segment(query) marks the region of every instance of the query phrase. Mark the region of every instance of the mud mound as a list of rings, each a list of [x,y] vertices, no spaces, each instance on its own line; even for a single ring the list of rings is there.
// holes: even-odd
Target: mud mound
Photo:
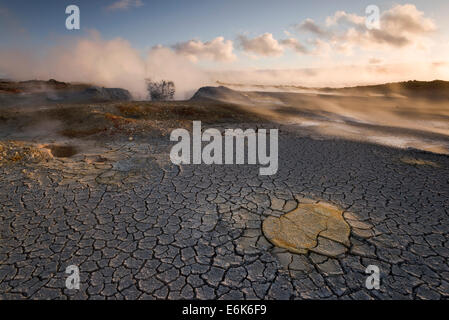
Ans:
[[[90,87],[85,90],[80,94],[79,98],[83,100],[86,99],[86,100],[115,101],[129,101],[132,99],[131,94],[127,90],[119,88],[105,88],[99,87],[93,86],[95,87]]]
[[[191,101],[206,100],[223,101],[239,103],[249,103],[250,101],[247,96],[243,93],[238,91],[233,90],[223,86],[218,87],[203,87],[199,89],[191,99]]]
[[[26,144],[22,142],[10,141],[6,142],[0,142],[0,166],[9,164],[24,163],[37,163],[49,160],[53,157],[47,149]]]
[[[51,103],[73,103],[96,102],[121,101],[130,101],[132,97],[129,91],[119,88],[107,88],[85,84],[76,84],[61,82],[52,79],[48,81],[35,80],[18,82],[10,81],[0,81],[0,106],[18,106],[41,105]]]
[[[286,249],[294,253],[305,254],[311,251],[328,256],[337,256],[345,253],[350,244],[349,241],[350,228],[343,218],[343,211],[327,203],[320,203],[316,204],[300,204],[297,209],[278,218],[274,217],[270,217],[265,220],[263,224],[263,231],[268,240],[276,246]]]

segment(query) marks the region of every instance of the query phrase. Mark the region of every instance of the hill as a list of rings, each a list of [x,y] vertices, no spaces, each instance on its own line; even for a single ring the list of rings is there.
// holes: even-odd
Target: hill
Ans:
[[[305,93],[361,96],[380,95],[387,97],[395,97],[399,96],[416,97],[432,99],[449,99],[449,81],[438,80],[430,81],[414,81],[409,81],[372,85],[336,88],[327,87],[323,88],[318,88],[290,85],[269,85],[239,84],[216,82],[221,86],[217,87],[206,87],[199,89],[192,99],[204,98],[218,100],[228,100],[232,96],[239,100],[243,98],[241,93],[245,91],[245,96],[251,93],[255,93],[274,96],[283,93],[296,94]]]
[[[0,80],[0,105],[24,105],[42,103],[49,103],[53,102],[62,103],[104,102],[111,101],[128,101],[132,99],[131,95],[127,90],[119,88],[107,88],[86,84],[75,84],[62,82],[52,79],[48,81],[36,80],[22,81],[18,82],[7,80]]]

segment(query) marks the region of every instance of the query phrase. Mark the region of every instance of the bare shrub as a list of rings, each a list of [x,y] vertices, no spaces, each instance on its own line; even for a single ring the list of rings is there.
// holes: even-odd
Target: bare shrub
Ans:
[[[147,89],[149,94],[149,98],[153,101],[166,101],[173,100],[176,90],[175,85],[173,81],[168,81],[164,80],[158,81],[154,81],[150,79],[146,79],[147,85]]]

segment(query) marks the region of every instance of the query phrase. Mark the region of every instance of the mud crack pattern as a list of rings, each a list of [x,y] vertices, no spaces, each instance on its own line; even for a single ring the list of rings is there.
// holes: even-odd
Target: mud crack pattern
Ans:
[[[150,138],[145,141],[107,143],[100,152],[89,154],[80,153],[71,158],[52,159],[38,164],[17,163],[1,166],[0,223],[0,299],[238,299],[449,299],[449,162],[448,157],[343,141],[318,141],[283,132],[280,137],[279,173],[271,177],[260,177],[256,166],[173,166],[168,159],[170,145],[165,138]],[[342,209],[344,222],[350,227],[349,243],[320,244],[327,252],[316,250],[299,255],[274,246],[262,234],[262,221],[280,217],[298,207],[306,199],[328,202]],[[65,268],[70,265],[78,266],[81,273],[81,289],[77,291],[65,289]],[[365,287],[367,265],[378,265],[381,271],[381,290],[368,291]],[[403,157],[424,159],[438,166],[421,166],[400,161]]]

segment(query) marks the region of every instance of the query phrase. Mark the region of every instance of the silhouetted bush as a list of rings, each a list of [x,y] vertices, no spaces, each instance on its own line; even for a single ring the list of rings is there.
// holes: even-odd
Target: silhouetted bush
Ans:
[[[163,80],[159,81],[154,81],[150,79],[146,79],[147,85],[147,89],[149,94],[149,98],[153,101],[166,101],[173,100],[174,98],[175,92],[176,90],[174,82],[170,81]]]

